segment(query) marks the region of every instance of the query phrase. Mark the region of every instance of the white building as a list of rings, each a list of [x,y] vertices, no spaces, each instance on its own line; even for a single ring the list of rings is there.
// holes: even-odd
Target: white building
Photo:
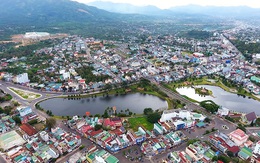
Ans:
[[[26,34],[25,32],[24,38],[29,39],[35,39],[45,37],[49,37],[50,35],[50,33],[44,32],[27,32]]]
[[[177,117],[183,119],[191,120],[195,120],[204,121],[206,117],[201,114],[195,113],[196,112],[192,112],[185,110],[176,111],[174,110],[165,110],[162,115],[160,121],[161,122],[165,122],[171,120],[173,118]]]
[[[223,107],[219,107],[217,114],[221,116],[227,116],[229,113],[229,109]]]
[[[254,154],[260,154],[260,142],[259,140],[256,144],[256,145],[253,151]]]
[[[68,72],[66,72],[62,74],[63,76],[64,81],[65,80],[70,79],[70,73]]]
[[[13,82],[19,83],[19,84],[23,83],[27,83],[30,82],[29,77],[28,79],[28,74],[26,73],[22,73],[24,74],[20,74],[14,77]]]
[[[44,141],[48,141],[49,140],[49,136],[47,132],[46,131],[42,131],[41,133],[40,131],[40,136]]]
[[[20,106],[22,107],[17,107],[18,113],[19,111],[20,116],[24,116],[29,114],[33,112],[32,111],[31,107],[27,106],[26,107]]]

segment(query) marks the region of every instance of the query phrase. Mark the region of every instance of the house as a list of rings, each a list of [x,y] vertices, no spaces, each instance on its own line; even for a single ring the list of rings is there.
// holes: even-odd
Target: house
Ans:
[[[23,123],[20,127],[20,131],[22,132],[23,136],[24,139],[27,140],[31,138],[36,136],[38,132],[38,131],[35,130],[30,124],[26,123],[24,125]]]
[[[158,123],[154,123],[154,127],[153,130],[154,130],[156,134],[160,134],[161,135],[166,132],[165,128],[159,124]]]
[[[236,130],[232,132],[229,134],[229,138],[238,146],[240,146],[244,143],[246,142],[249,137],[246,133],[245,135],[245,132],[240,129],[236,129]]]
[[[136,132],[131,132],[134,138],[133,137],[133,141],[134,139],[136,144],[140,144],[144,141],[146,140],[146,133],[142,127],[138,127],[138,131]]]
[[[257,118],[256,114],[254,113],[256,112],[251,112],[243,116],[242,117],[242,121],[248,125],[252,123],[256,123],[255,122]]]
[[[117,117],[113,118],[108,118],[103,121],[103,125],[105,128],[109,128],[109,129],[113,130],[117,128],[122,126],[122,122],[121,118]]]
[[[243,160],[248,160],[252,155],[252,150],[246,147],[243,147],[238,154],[238,158],[239,157]]]
[[[180,163],[181,162],[181,158],[179,157],[179,153],[175,151],[172,152],[168,154],[168,159],[169,157],[171,161],[176,163]]]

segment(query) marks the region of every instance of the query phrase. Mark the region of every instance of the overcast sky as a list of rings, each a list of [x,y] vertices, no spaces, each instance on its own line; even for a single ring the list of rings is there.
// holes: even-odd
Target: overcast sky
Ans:
[[[239,6],[243,5],[252,7],[256,8],[260,8],[260,1],[258,0],[98,0],[100,1],[109,1],[117,3],[129,3],[135,5],[141,6],[148,5],[153,5],[163,9],[169,8],[175,6],[179,6],[183,5],[194,4],[206,6]],[[97,1],[97,0],[73,0],[79,2],[86,3],[90,2]]]

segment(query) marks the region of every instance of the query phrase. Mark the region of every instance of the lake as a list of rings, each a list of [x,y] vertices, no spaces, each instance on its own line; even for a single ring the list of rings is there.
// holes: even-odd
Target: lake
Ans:
[[[99,96],[95,98],[90,98],[92,97],[87,98],[75,99],[61,98],[57,98],[49,99],[40,103],[40,106],[46,110],[51,110],[54,115],[63,116],[72,116],[76,115],[83,116],[88,111],[91,115],[100,114],[102,115],[107,107],[111,107],[116,106],[118,114],[122,110],[129,108],[131,112],[138,114],[143,113],[143,108],[151,108],[154,110],[162,108],[167,108],[168,106],[167,101],[161,99],[155,96],[151,95],[146,95],[139,93],[132,93],[134,94],[118,95],[119,96],[113,95],[109,95],[109,97],[105,97]]]
[[[244,113],[248,113],[253,111],[258,115],[260,115],[260,102],[256,100],[250,99],[247,97],[238,96],[237,94],[234,94],[226,91],[219,87],[206,85],[195,86],[197,87],[204,87],[212,91],[214,97],[210,96],[202,96],[198,94],[195,94],[195,89],[190,87],[185,87],[176,89],[181,95],[185,95],[189,97],[198,101],[208,100],[212,100],[213,101],[217,104],[227,108],[233,111],[241,112]]]

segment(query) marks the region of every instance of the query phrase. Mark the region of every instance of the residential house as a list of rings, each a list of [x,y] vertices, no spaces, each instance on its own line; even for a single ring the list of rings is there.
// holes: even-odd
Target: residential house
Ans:
[[[252,124],[250,123],[255,123],[255,122],[257,118],[256,114],[254,113],[256,112],[251,112],[247,114],[242,116],[242,121],[248,125]]]
[[[217,149],[224,153],[226,153],[228,151],[232,152],[234,156],[236,156],[240,149],[239,148],[228,136],[222,133],[218,133],[214,135],[210,135],[209,138],[209,142],[214,145]]]
[[[30,139],[37,136],[38,131],[36,131],[36,129],[29,124],[28,123],[24,123],[26,124],[22,124],[20,127],[20,130],[23,135],[23,138],[26,140]]]
[[[165,133],[166,131],[166,129],[164,127],[157,123],[154,123],[154,127],[153,130],[156,134],[160,134],[161,135]]]

